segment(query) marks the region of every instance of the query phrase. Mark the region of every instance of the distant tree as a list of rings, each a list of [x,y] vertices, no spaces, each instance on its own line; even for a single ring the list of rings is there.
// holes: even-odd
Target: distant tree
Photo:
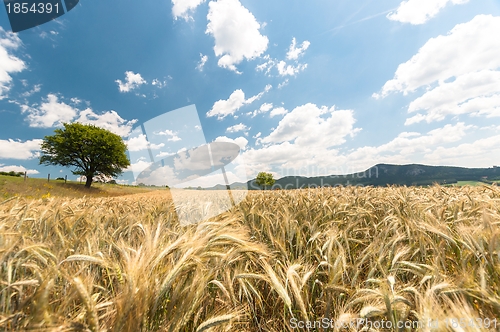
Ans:
[[[24,175],[24,173],[22,172],[13,172],[15,171],[3,172],[4,171],[0,172],[0,175],[12,176],[16,177],[20,177]]]
[[[72,166],[76,168],[71,173],[87,177],[85,186],[89,189],[95,176],[104,176],[115,177],[122,173],[123,169],[130,165],[126,152],[127,148],[121,137],[105,129],[100,128],[93,125],[86,125],[78,123],[64,123],[64,129],[56,129],[54,135],[50,136],[45,136],[41,145],[41,151],[40,164],[51,165],[59,165],[67,167]]]
[[[256,180],[257,185],[262,186],[264,187],[264,191],[265,190],[267,186],[271,186],[274,185],[275,181],[272,174],[271,173],[261,172],[257,175]]]

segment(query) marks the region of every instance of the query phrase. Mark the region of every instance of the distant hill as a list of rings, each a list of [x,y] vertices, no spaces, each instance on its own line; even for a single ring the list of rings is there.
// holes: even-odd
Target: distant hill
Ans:
[[[382,186],[395,185],[420,186],[431,185],[435,183],[442,184],[452,184],[461,181],[478,181],[486,183],[491,183],[495,181],[500,181],[500,167],[496,166],[489,168],[470,168],[443,166],[431,166],[416,164],[402,165],[382,164],[378,164],[362,172],[343,175],[335,175],[312,177],[289,176],[278,179],[271,189],[279,188],[282,189],[294,189],[312,187],[319,187],[357,185],[363,185]],[[255,183],[255,179],[246,182],[249,190],[260,190],[261,188]],[[234,189],[243,187],[244,183],[233,183],[230,187]],[[220,189],[226,189],[225,185],[218,185],[207,189],[215,190]]]

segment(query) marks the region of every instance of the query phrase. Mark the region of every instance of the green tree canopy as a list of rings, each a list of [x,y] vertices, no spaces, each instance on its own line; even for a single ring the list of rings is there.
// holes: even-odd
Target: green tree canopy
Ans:
[[[263,186],[265,190],[267,186],[272,186],[275,182],[275,181],[272,174],[271,173],[261,172],[257,175],[256,180],[257,185],[262,186]]]
[[[90,188],[94,177],[101,175],[114,177],[122,173],[123,169],[130,165],[126,152],[127,148],[121,137],[105,129],[100,128],[93,125],[86,125],[78,123],[64,123],[64,129],[56,129],[54,135],[50,136],[45,136],[41,145],[41,151],[40,164],[51,165],[60,165],[66,167],[74,166],[76,168],[71,173],[87,177],[85,187]]]

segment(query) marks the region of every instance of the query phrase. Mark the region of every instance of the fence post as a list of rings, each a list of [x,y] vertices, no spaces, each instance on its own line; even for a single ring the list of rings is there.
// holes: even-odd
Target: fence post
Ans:
[[[50,180],[50,172],[48,175],[48,183]]]
[[[27,171],[25,171],[24,174],[24,182],[26,182],[27,175]]]
[[[65,185],[67,181],[67,175],[65,175]]]

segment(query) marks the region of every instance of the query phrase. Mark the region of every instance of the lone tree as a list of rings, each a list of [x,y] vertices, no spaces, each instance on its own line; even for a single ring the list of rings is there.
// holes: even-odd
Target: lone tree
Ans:
[[[67,167],[74,166],[73,174],[87,177],[85,187],[90,188],[94,177],[97,176],[109,176],[113,177],[121,174],[123,169],[130,165],[126,152],[127,148],[121,137],[105,129],[100,128],[93,125],[86,125],[78,123],[64,123],[64,129],[55,129],[55,135],[49,136],[45,136],[41,145],[41,151],[40,164],[51,165],[59,165]]]
[[[261,172],[257,175],[256,180],[257,185],[262,186],[266,189],[266,186],[272,186],[275,182],[275,181],[272,174],[271,173]]]

